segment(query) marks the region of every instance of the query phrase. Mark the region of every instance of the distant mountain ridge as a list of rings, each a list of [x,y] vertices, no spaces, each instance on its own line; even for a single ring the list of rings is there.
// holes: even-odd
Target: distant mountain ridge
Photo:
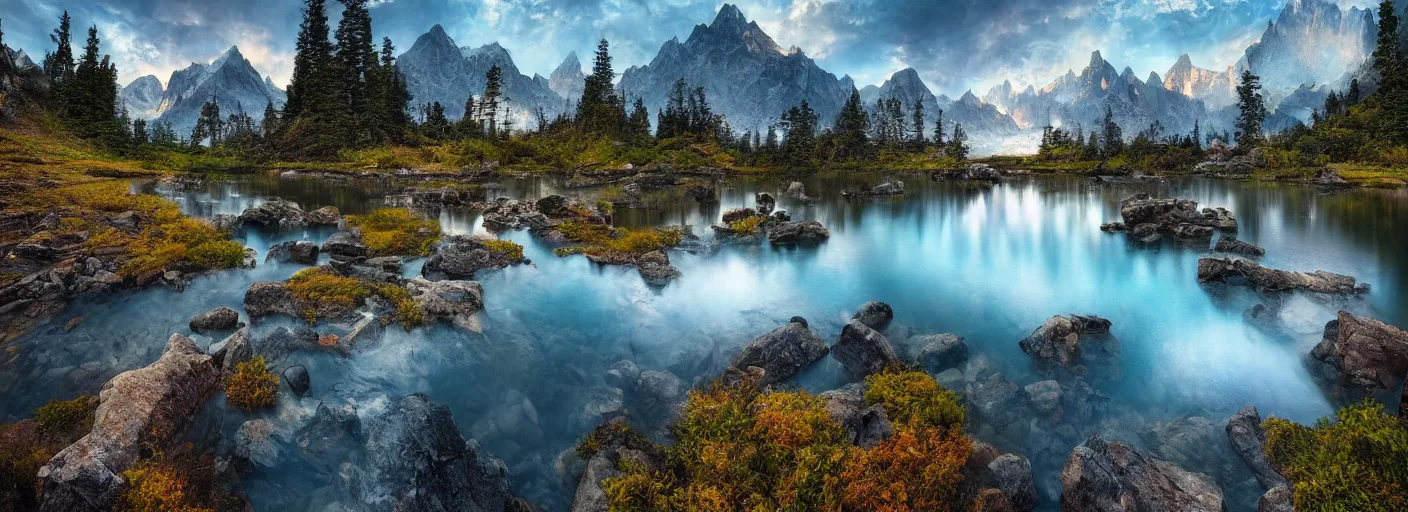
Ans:
[[[262,122],[265,108],[270,104],[280,109],[286,101],[286,93],[275,86],[269,78],[261,76],[240,52],[237,46],[233,46],[210,64],[193,63],[186,68],[173,72],[164,90],[156,77],[150,75],[137,78],[121,89],[118,99],[131,117],[169,123],[179,138],[188,136],[193,128],[206,101],[214,101],[220,105],[222,117],[243,109],[256,123]]]
[[[535,110],[542,109],[550,118],[564,111],[565,99],[553,90],[549,79],[537,75],[529,77],[521,73],[508,52],[496,42],[476,48],[459,47],[438,23],[418,38],[412,46],[396,60],[398,68],[405,77],[414,105],[438,102],[444,107],[446,116],[452,119],[463,118],[465,102],[472,95],[481,96],[486,86],[486,74],[492,66],[498,65],[502,73],[503,95],[501,102],[507,109],[517,128],[531,127]]]

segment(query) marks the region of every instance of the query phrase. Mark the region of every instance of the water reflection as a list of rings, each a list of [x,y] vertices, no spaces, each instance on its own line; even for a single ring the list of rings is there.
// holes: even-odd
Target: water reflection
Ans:
[[[1393,227],[1408,225],[1408,199],[1403,192],[1355,191],[1327,194],[1300,186],[1203,180],[1101,186],[1076,178],[1041,178],[983,187],[906,175],[906,197],[844,202],[838,192],[872,177],[807,177],[804,187],[814,202],[783,196],[785,182],[739,179],[718,182],[719,204],[700,204],[685,197],[650,209],[617,211],[615,222],[627,226],[687,224],[704,237],[723,210],[752,205],[755,192],[770,191],[794,218],[821,220],[833,237],[818,248],[735,247],[711,256],[672,254],[684,277],[662,290],[649,289],[631,269],[596,266],[579,257],[559,258],[525,231],[504,235],[522,244],[534,265],[507,269],[483,278],[489,322],[483,337],[439,327],[406,333],[393,328],[386,342],[348,358],[302,354],[290,362],[309,366],[315,398],[286,405],[308,409],[319,400],[372,404],[421,391],[451,408],[462,431],[509,464],[517,492],[550,510],[565,510],[571,491],[554,471],[554,460],[587,429],[582,413],[592,390],[606,387],[605,370],[622,359],[694,382],[713,374],[748,340],[801,314],[827,339],[834,339],[852,310],[867,299],[889,302],[897,315],[890,332],[956,333],[1019,384],[1035,379],[1016,342],[1053,314],[1097,314],[1110,319],[1123,346],[1122,380],[1101,390],[1153,421],[1197,414],[1222,422],[1235,408],[1254,403],[1266,414],[1308,421],[1331,411],[1300,362],[1336,307],[1408,326],[1408,304],[1402,279],[1408,268],[1408,240]],[[78,306],[12,345],[10,362],[0,369],[0,419],[13,419],[49,399],[93,391],[112,374],[154,361],[169,332],[185,332],[188,317],[219,305],[239,306],[250,282],[285,278],[299,267],[274,265],[200,278],[183,295],[161,290],[125,294]],[[1372,285],[1371,295],[1338,304],[1295,297],[1283,311],[1292,331],[1276,339],[1245,324],[1241,313],[1262,299],[1245,290],[1206,289],[1196,283],[1196,260],[1207,251],[1166,242],[1149,248],[1097,230],[1101,223],[1118,218],[1117,200],[1138,191],[1196,199],[1202,206],[1227,207],[1239,217],[1241,238],[1267,248],[1264,264],[1279,268],[1350,273]],[[168,194],[193,215],[233,214],[276,195],[311,208],[333,204],[349,215],[376,209],[393,184],[378,180],[261,174]],[[320,482],[288,483],[284,470],[253,474],[248,484],[257,511],[300,507],[296,494],[314,491]],[[549,179],[506,179],[491,194],[524,199],[560,192],[593,202],[596,190],[564,190]],[[482,222],[470,211],[443,210],[438,218],[447,234],[482,233]],[[844,380],[838,364],[828,359],[801,377],[804,387],[830,390]],[[282,239],[323,240],[329,233],[311,231],[274,237],[255,233],[245,242],[261,252]],[[1053,461],[1036,461],[1048,481]],[[64,325],[78,315],[85,319],[70,332]]]

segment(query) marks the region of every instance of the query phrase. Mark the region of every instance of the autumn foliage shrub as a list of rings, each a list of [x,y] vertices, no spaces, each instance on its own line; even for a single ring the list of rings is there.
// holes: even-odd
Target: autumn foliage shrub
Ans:
[[[1385,413],[1382,404],[1367,400],[1337,411],[1334,421],[1323,417],[1312,428],[1271,416],[1262,423],[1268,439],[1264,449],[1272,465],[1293,484],[1294,509],[1300,512],[1335,511],[1408,511],[1408,429],[1397,419]]]
[[[226,391],[227,402],[244,410],[252,412],[271,406],[276,402],[279,382],[279,377],[269,370],[262,356],[236,364],[234,374],[230,376]]]
[[[365,215],[347,216],[347,225],[361,229],[362,239],[372,256],[425,256],[431,254],[441,235],[441,229],[437,220],[419,218],[407,209],[386,208],[377,210]]]
[[[896,370],[870,382],[885,389],[866,399],[889,410],[904,411],[906,422],[896,422],[896,435],[868,450],[851,445],[844,429],[825,409],[826,399],[803,392],[760,391],[751,381],[719,382],[691,393],[677,421],[669,428],[675,444],[665,448],[667,468],[656,470],[625,464],[622,476],[604,482],[612,511],[655,511],[678,510],[725,511],[784,510],[809,511],[883,511],[963,510],[972,499],[961,494],[962,468],[971,453],[971,440],[962,434],[962,407],[940,385],[922,386],[921,379],[934,380],[923,373]]]
[[[119,495],[116,510],[120,512],[205,512],[213,510],[193,505],[194,498],[190,492],[190,484],[185,476],[172,466],[155,461],[144,461],[133,468],[123,472],[122,476],[127,481],[127,485]]]

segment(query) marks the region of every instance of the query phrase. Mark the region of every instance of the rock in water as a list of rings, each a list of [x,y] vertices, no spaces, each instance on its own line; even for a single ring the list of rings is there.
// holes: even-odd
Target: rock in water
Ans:
[[[1107,363],[1119,353],[1118,343],[1109,332],[1112,322],[1097,316],[1052,316],[1032,333],[1018,343],[1021,349],[1031,357],[1039,369],[1049,371],[1057,369],[1076,370],[1090,362]]]
[[[269,420],[261,418],[247,421],[242,423],[235,436],[235,459],[245,468],[256,466],[270,468],[276,465],[280,457],[280,440],[276,429]]]
[[[1125,444],[1107,441],[1095,435],[1073,450],[1060,475],[1062,487],[1061,510],[1134,512],[1141,511],[1220,512],[1225,510],[1222,491],[1208,475],[1186,471],[1171,463],[1149,457]]]
[[[828,348],[823,340],[809,329],[805,320],[795,316],[787,325],[751,340],[732,361],[731,366],[740,370],[747,370],[749,366],[762,368],[765,373],[758,385],[762,386],[787,380],[799,374],[803,369],[827,355]]]
[[[307,227],[309,223],[307,216],[297,203],[276,198],[272,198],[258,206],[246,209],[239,216],[237,222],[240,226],[256,225],[266,229],[285,231]]]
[[[500,251],[491,250],[483,244],[489,239],[463,236],[453,236],[443,242],[426,262],[422,268],[422,275],[429,280],[471,280],[475,278],[478,271],[504,268],[521,262]]]
[[[1257,512],[1294,512],[1293,494],[1289,487],[1285,486],[1279,486],[1271,489],[1264,494],[1258,501],[1257,508]]]
[[[244,308],[251,319],[276,314],[281,314],[298,318],[302,312],[298,310],[296,298],[284,282],[256,282],[251,285],[246,292],[244,299]]]
[[[919,362],[929,373],[938,373],[950,368],[957,368],[967,360],[969,355],[969,348],[962,337],[952,334],[946,334],[924,335],[910,338],[909,343],[919,348]]]
[[[1316,271],[1312,273],[1288,271],[1268,268],[1248,259],[1237,257],[1226,258],[1200,258],[1198,265],[1197,274],[1199,282],[1206,283],[1217,282],[1246,283],[1262,291],[1273,292],[1300,290],[1318,293],[1348,295],[1368,292],[1368,284],[1358,283],[1354,277],[1322,271]]]
[[[184,431],[191,419],[218,387],[220,378],[212,359],[184,335],[173,334],[159,359],[148,366],[119,374],[104,384],[100,392],[92,430],[77,442],[56,454],[37,474],[43,486],[42,510],[47,512],[106,511],[113,509],[119,491],[125,483],[120,475],[135,464],[145,446],[161,447]]]
[[[361,261],[369,256],[369,251],[367,247],[362,241],[359,233],[352,231],[339,231],[331,236],[323,244],[321,251],[327,253],[335,260],[348,261]]]
[[[656,250],[645,254],[637,258],[636,265],[639,273],[644,281],[651,286],[664,286],[681,276],[680,271],[672,265],[668,256],[664,252]]]
[[[407,285],[416,304],[424,313],[427,320],[439,320],[451,322],[457,327],[472,330],[473,325],[472,316],[483,309],[483,289],[479,283],[472,281],[438,281],[432,282],[419,279],[407,280]]]
[[[1347,388],[1374,389],[1386,389],[1403,380],[1408,373],[1408,333],[1395,327],[1367,317],[1357,317],[1345,311],[1339,311],[1336,319],[1327,323],[1321,341],[1311,352],[1311,358],[1319,364],[1311,365],[1321,377]]]
[[[283,373],[284,379],[287,383],[290,389],[295,395],[300,397],[304,396],[309,392],[311,384],[311,380],[307,369],[301,365],[294,365],[285,369]]]
[[[306,216],[310,224],[324,226],[335,226],[339,223],[341,216],[339,209],[334,206],[326,206],[307,213]]]
[[[190,329],[195,332],[200,333],[211,331],[223,331],[233,329],[238,326],[239,314],[234,310],[227,307],[220,307],[213,310],[198,315],[192,318],[189,323]]]
[[[1015,512],[1029,512],[1035,508],[1037,496],[1030,463],[1024,456],[1013,454],[1002,454],[987,465],[989,475],[995,485],[1007,498]]]
[[[855,313],[851,319],[857,320],[869,327],[878,331],[883,331],[893,319],[893,310],[888,304],[878,301],[871,301],[862,305]]]
[[[500,512],[511,500],[508,470],[501,461],[483,453],[477,442],[462,438],[447,406],[434,404],[424,394],[414,394],[393,402],[385,413],[363,424],[366,442],[362,460],[343,466],[347,472],[338,482],[340,490],[349,498],[342,504],[356,510],[441,511]]]
[[[213,363],[220,369],[222,377],[227,377],[235,373],[235,366],[253,358],[254,350],[250,338],[249,328],[242,328],[219,343],[219,347],[212,355]]]
[[[1228,236],[1224,236],[1219,238],[1214,247],[1214,251],[1233,253],[1251,256],[1262,256],[1266,253],[1264,249],[1255,245]]]
[[[851,320],[843,329],[838,340],[831,348],[831,355],[840,362],[851,373],[858,376],[864,376],[878,373],[888,366],[899,363],[899,359],[893,347],[886,337],[857,320]]]
[[[1265,434],[1261,426],[1262,421],[1255,406],[1246,406],[1237,411],[1231,418],[1225,429],[1234,449],[1247,465],[1264,488],[1272,489],[1278,486],[1288,486],[1289,482],[1272,467],[1264,451],[1266,441]]]
[[[282,263],[287,262],[308,265],[316,265],[320,247],[310,241],[300,240],[285,242],[271,246],[266,256],[266,262],[273,261]]]
[[[817,244],[829,238],[829,232],[820,222],[812,220],[810,221],[782,222],[768,229],[768,241],[774,245]]]

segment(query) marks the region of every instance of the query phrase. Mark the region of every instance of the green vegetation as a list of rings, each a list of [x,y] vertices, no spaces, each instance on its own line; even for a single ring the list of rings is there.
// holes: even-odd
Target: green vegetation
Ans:
[[[156,461],[144,461],[121,474],[128,484],[119,495],[116,510],[123,512],[213,512],[212,508],[198,506],[193,504],[196,500],[190,489],[191,485],[186,475],[173,466]]]
[[[733,221],[729,223],[729,228],[733,231],[740,234],[756,234],[759,230],[760,226],[768,219],[764,216],[753,216]]]
[[[632,260],[646,253],[675,246],[681,242],[682,234],[678,231],[666,228],[656,228],[636,230],[624,228],[616,228],[582,219],[572,219],[562,223],[555,228],[576,245],[555,250],[560,257],[578,253],[606,260]]]
[[[676,444],[663,448],[666,468],[653,469],[622,459],[622,476],[604,482],[612,510],[639,511],[688,510],[733,511],[755,510],[896,511],[966,510],[972,499],[961,492],[962,468],[972,451],[971,441],[962,434],[962,406],[927,375],[895,369],[867,381],[881,390],[867,394],[867,402],[907,415],[905,421],[896,423],[896,435],[866,450],[851,445],[843,428],[826,412],[824,399],[804,392],[761,391],[748,380],[731,383],[715,382],[708,390],[691,392],[678,420],[669,428]],[[600,427],[577,448],[582,457],[591,457],[612,438],[640,444],[644,439],[616,424]]]
[[[33,416],[38,425],[41,434],[50,438],[73,437],[77,433],[87,433],[91,428],[94,420],[93,415],[99,403],[98,398],[94,396],[85,394],[73,399],[64,401],[56,400],[50,402],[34,411]]]
[[[1408,428],[1396,418],[1384,413],[1384,407],[1370,399],[1339,410],[1333,419],[1321,419],[1311,428],[1278,418],[1267,418],[1263,423],[1267,439],[1265,451],[1274,467],[1292,482],[1295,510],[1311,512],[1326,511],[1393,511],[1408,508]]]
[[[0,496],[8,499],[0,499],[0,508],[6,507],[10,510],[38,510],[41,486],[36,476],[41,466],[45,464],[59,451],[89,432],[92,426],[94,412],[98,404],[98,399],[90,395],[83,395],[70,400],[55,400],[35,410],[31,418],[8,424],[0,424]]]
[[[486,249],[502,256],[511,261],[520,261],[524,258],[522,246],[514,242],[506,240],[486,240],[481,243]]]
[[[377,210],[366,215],[350,216],[346,217],[347,225],[361,229],[363,242],[373,256],[394,256],[398,255],[423,256],[431,254],[440,237],[441,232],[438,220],[420,218],[408,210],[387,208]]]
[[[226,389],[226,398],[229,403],[246,411],[252,412],[272,406],[277,401],[278,393],[279,377],[269,370],[262,356],[258,356],[250,360],[236,364],[234,374],[230,376]]]
[[[425,324],[424,314],[405,288],[391,283],[375,283],[339,275],[323,267],[313,267],[298,271],[285,283],[303,309],[301,314],[309,324],[317,323],[320,311],[344,311],[357,308],[364,304],[366,299],[374,295],[383,298],[394,307],[397,321],[408,330]]]

